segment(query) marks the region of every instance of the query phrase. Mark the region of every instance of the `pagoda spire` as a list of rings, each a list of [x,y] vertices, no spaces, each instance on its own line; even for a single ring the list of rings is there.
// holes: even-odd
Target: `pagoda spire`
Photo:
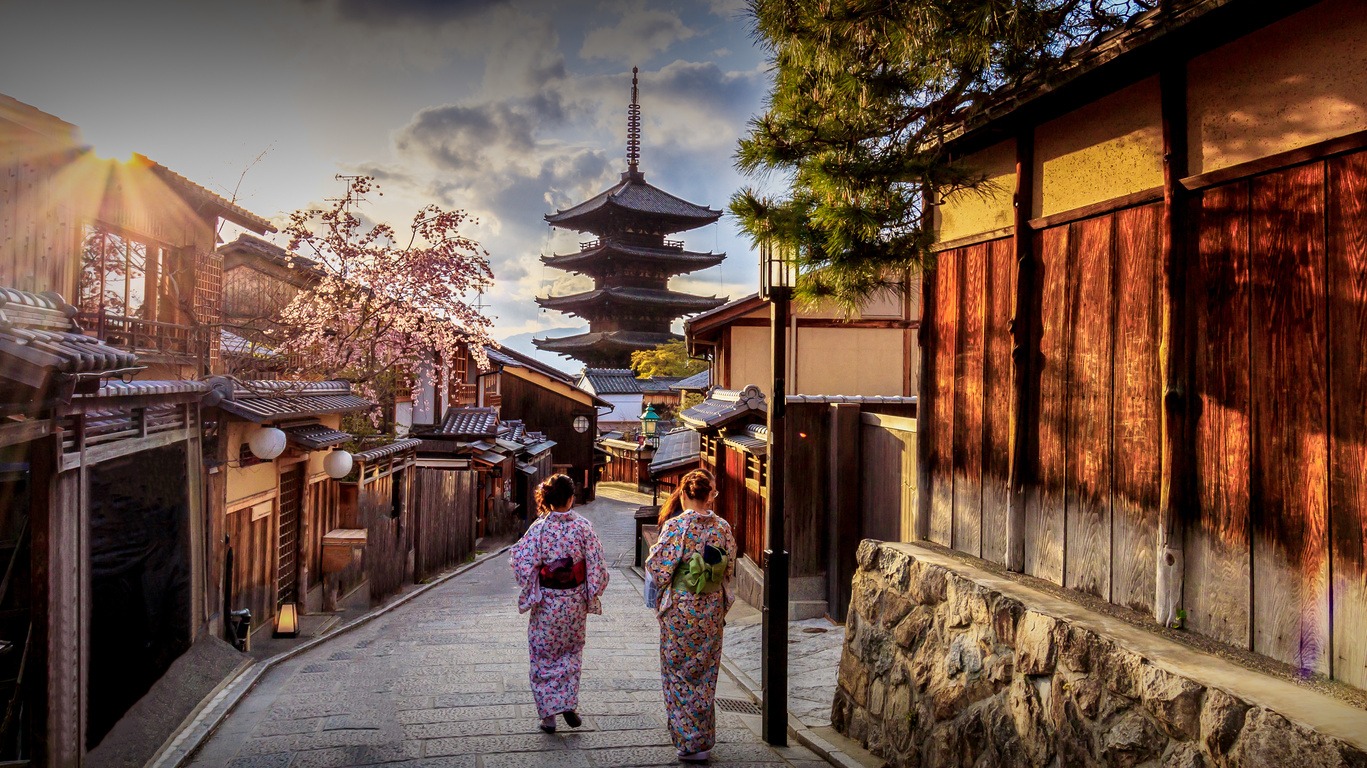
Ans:
[[[638,67],[633,67],[633,74],[631,94],[631,100],[628,110],[627,150],[628,172],[633,177],[639,175],[641,113],[638,101]]]

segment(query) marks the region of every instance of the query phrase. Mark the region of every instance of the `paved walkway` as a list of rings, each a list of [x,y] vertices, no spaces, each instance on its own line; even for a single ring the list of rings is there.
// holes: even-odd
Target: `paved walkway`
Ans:
[[[658,673],[658,627],[625,569],[631,564],[634,503],[604,496],[579,510],[594,522],[613,563],[612,580],[604,599],[604,616],[590,616],[580,707],[585,726],[551,735],[539,733],[527,677],[525,618],[515,612],[516,590],[504,557],[483,564],[354,631],[345,633],[271,670],[202,748],[192,766],[294,768],[387,765],[439,768],[649,766],[677,764],[664,721]],[[827,765],[802,747],[773,750],[759,740],[759,717],[718,710],[719,744],[713,752],[713,765],[818,767]],[[718,693],[720,699],[749,700],[725,674]]]

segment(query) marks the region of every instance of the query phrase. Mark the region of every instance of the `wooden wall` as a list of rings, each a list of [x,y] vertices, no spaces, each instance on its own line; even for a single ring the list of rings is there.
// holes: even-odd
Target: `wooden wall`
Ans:
[[[1182,606],[1190,630],[1359,687],[1367,686],[1367,640],[1360,631],[1367,614],[1367,416],[1364,407],[1367,369],[1367,150],[1259,173],[1194,192],[1185,217],[1186,323],[1176,331],[1186,339],[1191,393],[1184,442],[1191,454],[1190,491],[1175,501],[1186,559]],[[1165,278],[1162,257],[1164,203],[1121,207],[1063,222],[1040,220],[1028,236],[1035,260],[1036,368],[1028,399],[1023,543],[1024,572],[1144,612],[1154,611],[1163,415],[1160,363]],[[1012,388],[1009,327],[1016,269],[1011,237],[943,251],[929,280],[937,298],[926,329],[935,346],[926,386],[934,422],[928,434],[930,540],[1004,564]]]
[[[572,466],[567,473],[574,479],[577,486],[592,486],[597,413],[595,408],[505,371],[499,376],[501,391],[500,417],[504,420],[523,420],[529,430],[541,432],[557,443],[552,449],[553,463]],[[580,414],[589,419],[589,429],[582,433],[574,431],[573,419]],[[591,492],[586,498],[592,498]]]
[[[414,467],[412,502],[414,534],[414,580],[421,581],[464,561],[474,551],[477,498],[476,475],[473,471]]]
[[[369,582],[371,600],[376,603],[395,593],[411,580],[410,555],[412,548],[412,506],[408,491],[409,474],[415,467],[400,468],[402,463],[395,460],[395,469],[373,477],[366,477],[366,468],[362,467],[364,481],[359,490],[359,501],[361,517],[367,527],[367,538],[364,558],[366,575]],[[393,512],[394,484],[401,481],[405,487],[399,491],[405,500],[397,517]]]

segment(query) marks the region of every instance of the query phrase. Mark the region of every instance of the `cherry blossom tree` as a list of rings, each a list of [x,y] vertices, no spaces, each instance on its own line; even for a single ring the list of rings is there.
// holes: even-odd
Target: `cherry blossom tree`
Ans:
[[[372,177],[352,178],[347,195],[328,208],[294,211],[282,233],[289,237],[288,251],[308,258],[315,277],[280,312],[273,335],[277,352],[292,360],[294,372],[306,378],[344,379],[385,406],[386,417],[396,394],[413,383],[433,361],[451,361],[469,353],[483,367],[490,321],[466,298],[491,286],[493,278],[485,250],[461,229],[477,222],[465,212],[426,204],[415,213],[408,231],[401,234],[389,224],[367,221],[352,210],[364,194],[381,194]]]

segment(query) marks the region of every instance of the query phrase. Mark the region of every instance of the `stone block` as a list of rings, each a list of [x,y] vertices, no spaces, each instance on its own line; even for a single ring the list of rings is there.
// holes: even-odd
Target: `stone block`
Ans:
[[[991,607],[992,619],[991,627],[998,643],[1010,646],[1014,646],[1017,625],[1025,610],[1023,605],[1017,600],[1001,595],[996,595]]]
[[[1161,768],[1205,768],[1207,764],[1198,747],[1193,742],[1173,742],[1162,758]]]
[[[880,623],[885,627],[893,627],[903,620],[911,611],[913,606],[907,599],[892,591],[886,589],[879,597],[878,615]]]
[[[1137,710],[1132,709],[1125,712],[1101,733],[1099,744],[1101,755],[1108,765],[1118,768],[1130,768],[1161,755],[1168,742],[1153,722]]]
[[[1141,655],[1117,646],[1112,646],[1108,652],[1102,656],[1097,666],[1104,679],[1107,690],[1130,699],[1139,699],[1141,694],[1142,669],[1146,661]]]
[[[1342,744],[1331,743],[1319,734],[1293,723],[1276,713],[1261,707],[1255,707],[1247,712],[1243,729],[1228,756],[1227,765],[1309,768],[1347,768],[1353,764],[1351,753],[1345,754]]]
[[[912,574],[913,569],[919,564],[911,556],[904,552],[890,547],[881,547],[878,552],[878,569],[888,587],[901,593],[906,593]]]
[[[1045,708],[1033,683],[1023,675],[1013,677],[1007,696],[1008,706],[1022,752],[1028,764],[1040,766],[1049,763],[1054,754],[1052,734],[1045,717]]]
[[[918,606],[907,614],[893,630],[893,640],[903,649],[914,650],[927,636],[931,632],[934,620],[934,610],[924,606]]]
[[[1169,737],[1182,740],[1194,739],[1199,735],[1202,698],[1205,692],[1205,688],[1184,677],[1170,673],[1151,664],[1146,664],[1142,667],[1141,698],[1146,708]]]
[[[1024,674],[1035,675],[1053,673],[1056,661],[1056,630],[1058,622],[1051,617],[1032,611],[1026,611],[1017,627],[1016,634],[1016,652],[1015,669]]]
[[[943,568],[922,563],[918,563],[918,572],[915,578],[911,579],[908,590],[910,598],[922,605],[937,605],[945,601],[946,596],[948,572]]]
[[[871,539],[865,539],[859,544],[856,554],[856,560],[861,571],[868,571],[873,569],[877,562],[878,553],[880,546],[878,541]]]
[[[1244,725],[1247,712],[1250,708],[1248,704],[1216,688],[1210,688],[1206,692],[1199,719],[1200,739],[1206,750],[1218,761],[1224,757],[1235,742]]]

